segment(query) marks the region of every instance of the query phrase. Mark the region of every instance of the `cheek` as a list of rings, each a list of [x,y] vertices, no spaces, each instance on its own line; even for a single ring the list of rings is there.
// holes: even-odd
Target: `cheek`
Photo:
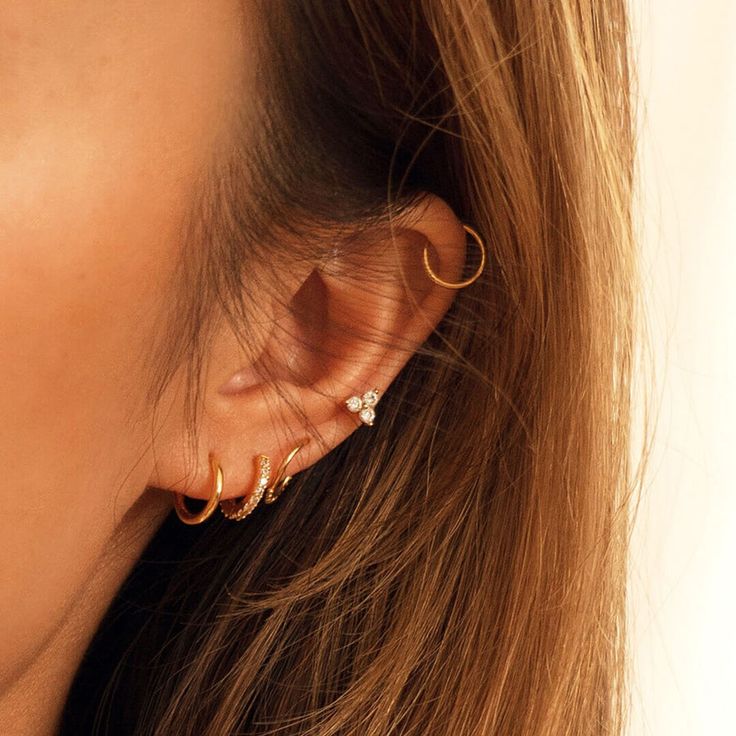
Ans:
[[[0,465],[3,469],[0,528],[3,545],[3,583],[0,587],[0,604],[7,633],[0,648],[0,682],[14,671],[4,667],[31,659],[57,616],[67,610],[88,574],[86,567],[103,548],[112,523],[126,510],[113,503],[122,484],[142,488],[147,480],[134,465],[145,438],[145,422],[133,423],[134,414],[143,417],[144,359],[157,338],[153,327],[162,313],[162,296],[178,249],[177,224],[185,205],[185,188],[165,174],[148,171],[134,147],[121,145],[113,127],[69,141],[62,135],[34,138],[32,150],[9,171],[4,167],[0,212],[0,352]],[[5,652],[6,642],[22,643],[21,650]],[[78,149],[87,145],[86,157]]]
[[[163,300],[179,244],[177,224],[186,205],[186,189],[163,175],[142,177],[144,163],[128,148],[115,164],[116,178],[112,182],[104,150],[119,151],[114,140],[101,138],[87,142],[96,153],[81,159],[66,156],[80,141],[35,142],[33,154],[4,175],[0,200],[0,344],[0,466],[2,470],[0,532],[4,544],[0,596],[4,634],[0,648],[0,683],[14,671],[11,666],[31,659],[57,617],[70,607],[114,523],[126,511],[115,495],[122,488],[125,501],[146,484],[145,465],[135,466],[146,438],[144,360],[157,339],[156,322],[164,316]],[[4,197],[12,177],[13,191]]]
[[[120,446],[120,430],[144,391],[142,363],[151,348],[181,243],[181,224],[197,178],[229,124],[224,111],[233,109],[245,65],[237,17],[230,2],[203,3],[182,1],[61,4],[30,0],[0,13],[0,87],[4,92],[0,117],[0,345],[4,354],[0,376],[0,416],[13,418],[0,427],[0,459],[18,458],[46,463],[58,473],[86,456],[91,462]]]
[[[127,171],[119,166],[120,180],[114,191],[100,183],[91,164],[84,173],[76,170],[73,177],[35,178],[36,196],[27,198],[27,207],[16,207],[6,221],[0,253],[0,344],[4,353],[0,378],[0,415],[16,419],[0,428],[0,451],[49,463],[60,470],[86,450],[100,450],[100,441],[114,433],[118,435],[143,386],[142,361],[155,336],[150,328],[162,313],[162,298],[178,244],[176,220],[185,202],[173,199],[171,187],[166,192],[159,177],[126,192]]]
[[[16,42],[0,49],[0,86],[4,95],[0,115],[0,444],[3,561],[0,609],[13,615],[3,616],[3,638],[29,653],[70,604],[125,508],[114,508],[115,499],[132,499],[144,487],[151,469],[137,463],[151,437],[144,404],[149,352],[166,336],[158,333],[167,315],[171,281],[181,244],[181,228],[197,177],[229,123],[222,112],[238,85],[239,42],[227,3],[136,3],[137,15],[129,19],[91,12],[94,4],[52,4],[61,15],[46,30],[35,21],[31,1],[11,19],[0,16],[0,38]],[[19,653],[6,652],[4,642],[0,647],[0,680]]]

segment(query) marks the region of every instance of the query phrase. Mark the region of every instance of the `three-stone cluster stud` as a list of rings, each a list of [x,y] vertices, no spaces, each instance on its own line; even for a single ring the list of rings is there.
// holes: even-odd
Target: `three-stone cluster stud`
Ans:
[[[350,412],[357,414],[360,421],[367,426],[372,426],[376,417],[375,407],[378,401],[379,395],[379,389],[375,388],[366,392],[361,396],[356,395],[352,396],[345,401],[345,405]]]

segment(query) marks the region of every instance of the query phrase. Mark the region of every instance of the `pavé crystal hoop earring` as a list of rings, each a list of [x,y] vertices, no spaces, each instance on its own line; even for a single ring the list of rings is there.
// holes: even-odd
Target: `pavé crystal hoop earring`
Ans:
[[[367,426],[372,426],[376,417],[375,407],[378,401],[379,395],[379,390],[375,388],[366,392],[361,396],[356,395],[352,396],[345,401],[346,408],[352,413],[356,413],[360,421]]]
[[[429,250],[426,245],[423,252],[423,259],[424,267],[430,279],[439,285],[449,289],[462,289],[474,283],[480,276],[484,270],[486,259],[486,253],[485,246],[482,239],[476,230],[469,225],[463,224],[464,230],[473,237],[480,251],[480,262],[476,271],[472,276],[465,280],[458,282],[447,282],[436,275],[432,269],[429,262]]]
[[[266,488],[263,500],[265,504],[270,504],[276,501],[290,482],[293,476],[286,476],[285,472],[288,465],[296,455],[309,441],[308,439],[303,442],[291,450],[282,462],[277,471],[276,476],[271,484]]]
[[[180,493],[174,493],[174,507],[180,520],[186,524],[191,525],[199,524],[209,518],[217,508],[221,496],[223,485],[223,471],[219,464],[215,459],[213,455],[210,455],[210,464],[214,481],[213,486],[213,492],[204,508],[196,513],[189,511],[186,506],[185,500],[186,496]]]
[[[220,506],[223,514],[229,519],[239,521],[243,519],[252,512],[263,496],[270,480],[271,468],[271,463],[269,457],[265,455],[259,455],[256,460],[257,468],[257,476],[255,486],[251,494],[240,499],[228,499],[220,502]]]

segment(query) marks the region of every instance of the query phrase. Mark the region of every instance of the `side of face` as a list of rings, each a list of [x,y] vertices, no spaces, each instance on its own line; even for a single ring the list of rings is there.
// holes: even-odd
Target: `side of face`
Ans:
[[[238,3],[226,1],[167,0],[151,3],[133,0],[87,0],[75,3],[28,0],[0,3],[0,390],[0,460],[3,470],[1,537],[3,545],[0,591],[0,685],[34,655],[75,600],[122,511],[146,483],[150,467],[141,461],[151,437],[144,400],[144,360],[161,336],[155,332],[167,307],[168,289],[181,244],[181,223],[191,199],[193,182],[226,133],[233,99],[242,97],[248,63]]]
[[[255,471],[248,459],[264,453],[277,463],[305,436],[305,416],[316,438],[289,465],[290,474],[314,464],[361,424],[345,407],[345,398],[376,387],[383,393],[448,310],[455,293],[428,280],[420,262],[424,247],[432,248],[435,267],[449,282],[459,280],[465,260],[466,234],[451,208],[435,194],[417,199],[390,227],[371,228],[353,249],[335,249],[303,258],[284,242],[261,272],[249,265],[243,300],[278,287],[279,298],[237,335],[215,320],[201,382],[204,409],[196,428],[197,448],[190,454],[192,434],[180,410],[186,370],[180,370],[166,387],[159,407],[148,406],[151,357],[169,344],[165,329],[182,285],[176,282],[187,223],[196,210],[202,173],[212,173],[231,151],[248,156],[247,139],[234,149],[237,126],[254,111],[257,20],[246,13],[256,5],[231,0],[87,1],[72,6],[41,0],[0,4],[0,227],[0,342],[4,357],[0,379],[0,455],[5,470],[0,531],[4,546],[0,585],[0,688],[28,665],[70,616],[111,598],[140,551],[126,537],[126,519],[158,488],[206,499],[210,493],[208,451],[215,451],[226,472],[222,499],[240,497],[252,490]],[[279,380],[265,380],[256,365],[275,367]],[[96,623],[92,612],[85,621],[90,637]],[[108,567],[114,568],[100,584],[95,577]],[[249,351],[243,352],[242,334],[248,335]],[[261,283],[277,270],[276,283]]]

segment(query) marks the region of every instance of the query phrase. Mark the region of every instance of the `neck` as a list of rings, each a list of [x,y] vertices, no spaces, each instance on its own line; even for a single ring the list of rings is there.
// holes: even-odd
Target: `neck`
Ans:
[[[58,731],[58,725],[70,687],[83,656],[107,609],[120,587],[171,508],[170,495],[164,492],[148,489],[122,518],[101,555],[97,556],[92,565],[93,573],[38,654],[0,695],[0,720],[5,736],[51,736]]]

